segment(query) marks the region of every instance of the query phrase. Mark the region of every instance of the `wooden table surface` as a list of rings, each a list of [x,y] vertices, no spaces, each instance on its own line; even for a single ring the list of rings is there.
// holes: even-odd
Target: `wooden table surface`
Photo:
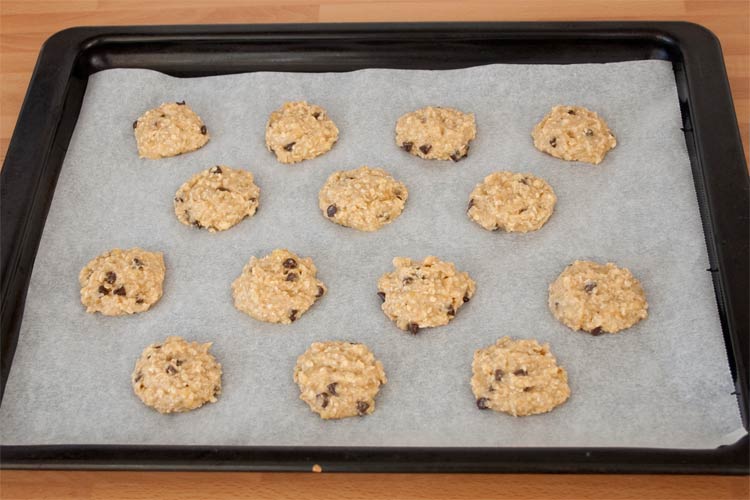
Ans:
[[[0,80],[3,86],[0,101],[0,150],[3,160],[41,43],[54,32],[71,26],[103,25],[373,21],[468,21],[486,20],[519,21],[604,20],[683,20],[703,24],[720,37],[747,158],[750,114],[750,9],[747,0],[614,0],[604,1],[516,0],[451,2],[447,0],[375,1],[337,0],[129,0],[0,0]],[[424,475],[220,473],[5,471],[0,472],[0,498],[5,500],[38,498],[65,499],[157,498],[162,499],[301,498],[402,499],[484,498],[633,499],[637,498],[692,499],[750,499],[750,480],[746,477],[684,476],[542,475]]]

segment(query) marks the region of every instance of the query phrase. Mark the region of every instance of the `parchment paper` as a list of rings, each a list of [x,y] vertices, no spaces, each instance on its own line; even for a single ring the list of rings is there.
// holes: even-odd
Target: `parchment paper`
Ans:
[[[54,196],[32,277],[20,337],[0,414],[3,444],[124,443],[134,444],[421,446],[619,446],[699,448],[731,443],[743,434],[720,328],[671,66],[668,62],[646,61],[609,64],[557,66],[497,65],[450,71],[368,70],[335,74],[261,73],[178,80],[149,70],[109,70],[92,76]],[[505,335],[545,341],[568,372],[573,397],[551,414],[522,418],[477,409],[469,385],[473,352]],[[597,337],[573,332],[555,320],[547,309],[547,285],[574,259],[613,261],[632,270],[647,291],[649,318],[625,332]],[[296,358],[314,341],[339,339],[365,342],[384,363],[389,382],[378,395],[376,413],[365,418],[323,422],[301,401],[292,374]],[[432,254],[453,262],[477,281],[477,293],[449,325],[411,335],[398,330],[381,311],[375,283],[396,255],[420,258]],[[214,343],[213,351],[225,369],[220,402],[189,413],[164,416],[143,405],[132,392],[129,377],[141,349],[170,335]],[[258,322],[233,308],[230,285],[251,255],[261,256],[280,246],[313,258],[330,292],[297,322],[287,327]],[[165,252],[167,275],[163,299],[148,313],[116,318],[86,314],[79,300],[78,273],[88,260],[111,248],[136,246]],[[410,196],[404,214],[392,224],[375,233],[362,233],[327,222],[317,207],[317,192],[331,172],[365,165],[384,167],[408,185]],[[214,234],[182,226],[174,216],[172,198],[179,185],[198,171],[219,163],[252,170],[261,189],[259,214],[228,231]],[[465,211],[471,189],[496,169],[530,172],[549,180],[560,201],[547,226],[532,234],[489,233],[468,219]],[[554,104],[579,104],[600,112],[615,133],[619,144],[600,166],[568,163],[534,150],[529,131]],[[468,157],[460,163],[425,161],[398,150],[393,139],[397,117],[425,105],[451,106],[475,113],[479,132]],[[280,165],[263,145],[267,115],[287,100],[304,100],[324,106],[341,130],[339,142],[329,154],[297,165]],[[213,139],[195,153],[156,161],[138,159],[131,124],[142,112],[163,102],[184,100],[204,119]]]

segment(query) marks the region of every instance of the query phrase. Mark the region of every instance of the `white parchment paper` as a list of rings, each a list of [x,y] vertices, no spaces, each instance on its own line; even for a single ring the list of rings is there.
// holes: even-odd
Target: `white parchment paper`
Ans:
[[[496,65],[449,71],[368,70],[334,74],[261,73],[180,80],[147,70],[109,70],[92,76],[58,183],[33,272],[19,342],[0,413],[3,444],[117,444],[460,446],[617,446],[702,448],[735,442],[742,430],[717,312],[671,65],[661,60],[591,65]],[[522,418],[477,409],[469,384],[473,352],[505,335],[548,341],[560,364],[567,369],[573,396],[551,414]],[[648,319],[621,334],[596,337],[569,330],[553,318],[547,307],[547,285],[574,259],[612,261],[629,268],[642,281],[650,306]],[[378,395],[376,412],[369,417],[323,422],[301,401],[292,377],[294,362],[312,341],[349,340],[365,342],[384,363],[389,382]],[[450,324],[412,336],[397,329],[381,311],[375,283],[396,255],[418,258],[433,254],[454,263],[477,281],[477,293]],[[141,349],[170,335],[214,343],[213,352],[225,368],[220,402],[189,413],[163,416],[141,404],[130,388],[130,375]],[[251,255],[261,256],[280,246],[313,258],[330,292],[296,323],[285,327],[257,322],[233,308],[230,285]],[[86,314],[79,300],[78,273],[88,260],[113,247],[163,250],[167,267],[164,297],[152,310],[135,316],[115,318]],[[380,231],[366,234],[329,223],[317,208],[317,192],[331,172],[366,165],[385,168],[407,185],[411,194],[402,217]],[[469,191],[496,169],[529,172],[549,180],[560,201],[547,226],[532,234],[489,233],[466,218]],[[179,185],[200,170],[219,163],[251,170],[261,191],[259,214],[226,232],[213,234],[181,225],[174,216],[172,198]],[[561,161],[536,151],[529,131],[554,104],[579,104],[600,112],[617,136],[618,145],[599,167]],[[467,159],[458,163],[425,161],[398,150],[393,139],[397,117],[425,105],[451,106],[475,113],[479,131]],[[304,100],[323,105],[341,130],[340,140],[329,154],[297,165],[280,165],[263,145],[266,117],[286,100]],[[138,159],[131,124],[144,111],[163,102],[184,100],[204,119],[213,139],[195,153],[156,161]]]

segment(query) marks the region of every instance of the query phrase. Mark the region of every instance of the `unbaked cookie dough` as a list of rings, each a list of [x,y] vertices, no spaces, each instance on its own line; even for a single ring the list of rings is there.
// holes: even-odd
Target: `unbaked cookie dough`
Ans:
[[[364,344],[347,342],[316,342],[311,345],[305,353],[299,356],[294,371],[294,380],[300,388],[300,398],[307,403],[312,411],[319,414],[322,419],[336,419],[354,416],[363,416],[373,413],[375,409],[375,397],[380,389],[387,381],[382,364]]]
[[[375,231],[396,219],[403,211],[408,195],[408,190],[404,184],[396,180],[385,171],[381,169],[364,166],[354,170],[334,172],[328,179],[319,194],[319,206],[324,215],[330,220],[338,224],[364,231]]]
[[[327,152],[331,149],[338,138],[339,130],[322,107],[310,104],[304,101],[297,102],[287,102],[278,110],[270,114],[266,129],[266,143],[268,150],[275,154],[279,162],[287,164],[295,163],[314,158]]]
[[[429,256],[421,262],[399,257],[393,259],[394,271],[383,275],[378,282],[378,294],[383,302],[381,307],[384,312],[401,329],[416,334],[422,328],[446,325],[454,318],[457,312],[475,293],[476,285],[467,273],[457,271],[453,263],[440,261],[437,257]]]
[[[536,340],[515,340],[504,336],[493,345],[476,351],[473,358],[471,386],[479,409],[490,409],[516,416],[524,416],[549,412],[566,401],[570,395],[566,371],[558,366],[547,344],[540,345]]]
[[[104,253],[88,262],[79,275],[81,301],[88,313],[99,312],[109,317],[146,311],[161,298],[163,291],[163,283],[166,271],[162,252],[147,251],[136,247],[127,250],[115,249]]]
[[[579,161],[598,165],[604,158],[607,152],[616,146],[616,140],[605,121],[594,112],[579,106],[556,106],[534,128],[532,134],[534,145],[537,149],[554,157],[570,161]]]
[[[260,259],[253,256],[245,266],[241,274],[232,284],[234,303],[237,309],[260,321],[275,323],[289,324],[300,318],[315,302],[326,293],[326,286],[316,278],[317,270],[311,258],[301,258],[286,249],[276,249],[270,254]]]
[[[597,335],[604,333],[615,333],[628,328],[647,317],[648,305],[641,285],[628,269],[618,267],[610,262],[605,265],[589,261],[575,261],[565,269],[549,287],[549,307],[553,315],[564,324],[574,330],[581,330]]]
[[[468,215],[475,222],[487,230],[503,230],[509,232],[527,232],[539,230],[552,214],[557,200],[554,192],[547,182],[535,175],[507,172],[496,172],[487,176],[471,193],[468,208]]]
[[[433,107],[429,106],[406,114],[399,118],[396,125],[396,142],[398,146],[410,154],[426,159],[447,160],[458,161],[468,155],[469,143],[476,137],[476,127],[474,113],[464,113],[456,109],[445,107]]]
[[[198,408],[208,402],[216,402],[221,390],[222,367],[209,352],[212,343],[200,344],[196,342],[188,342],[177,336],[170,336],[162,344],[151,344],[145,349],[136,363],[131,379],[134,392],[144,404],[155,409],[161,413],[184,412]]]
[[[245,170],[233,169],[223,165],[216,165],[195,175],[181,186],[174,196],[174,210],[179,221],[186,225],[198,228],[206,228],[211,232],[222,231],[230,228],[245,218],[254,215],[258,207],[260,190],[254,183],[253,175]]]
[[[157,108],[147,111],[133,123],[134,132],[140,158],[156,159],[175,156],[196,150],[204,146],[210,139],[207,129],[200,117],[183,101],[175,103],[165,103]]]

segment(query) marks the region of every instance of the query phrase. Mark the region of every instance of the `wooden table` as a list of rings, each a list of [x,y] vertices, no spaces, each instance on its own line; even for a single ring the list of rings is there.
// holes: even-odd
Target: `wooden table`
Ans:
[[[452,2],[447,0],[375,1],[339,0],[129,0],[0,0],[0,80],[3,86],[0,101],[0,150],[3,160],[39,49],[49,35],[70,26],[99,25],[302,22],[495,20],[512,21],[595,20],[684,20],[701,24],[714,31],[721,41],[747,158],[750,111],[750,40],[748,26],[750,11],[747,0],[615,0],[603,1],[517,0]],[[746,477],[677,476],[511,475],[369,475],[233,473],[84,472],[43,472],[3,471],[0,475],[0,497],[5,500],[37,498],[67,499],[94,498],[224,499],[229,498],[340,498],[363,499],[390,498],[427,499],[458,498],[531,498],[622,499],[641,498],[698,499],[750,499],[750,480]]]

